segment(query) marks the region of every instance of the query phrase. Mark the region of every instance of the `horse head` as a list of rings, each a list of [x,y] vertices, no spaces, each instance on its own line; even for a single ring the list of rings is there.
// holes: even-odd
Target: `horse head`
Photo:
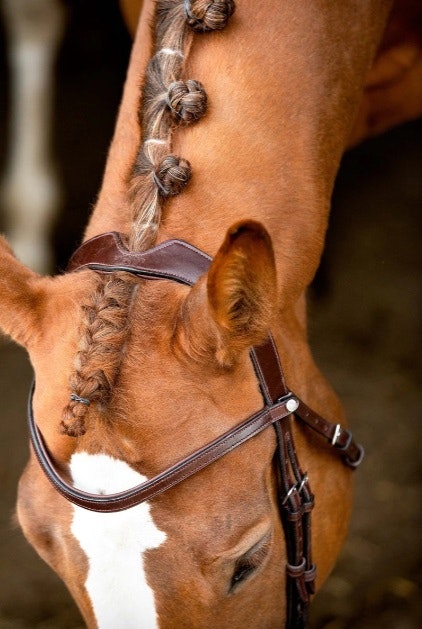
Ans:
[[[81,350],[77,322],[81,317],[81,307],[101,282],[87,269],[52,279],[38,277],[19,263],[2,240],[2,264],[11,274],[2,280],[2,297],[20,306],[1,326],[29,350],[36,377],[33,413],[58,469],[76,488],[98,495],[113,494],[143,483],[260,410],[263,404],[249,350],[264,340],[277,314],[275,261],[270,238],[260,224],[249,220],[231,228],[208,270],[192,288],[166,280],[132,282],[130,323],[114,321],[114,337],[95,349],[98,316],[115,319],[115,310],[122,307],[115,298],[98,301],[95,317],[90,303],[85,305],[93,324],[91,328],[84,323],[86,348]],[[273,594],[284,589],[285,544],[278,503],[278,478],[274,463],[276,434],[268,429],[156,498],[118,513],[98,513],[67,502],[45,478],[35,457],[30,461],[19,487],[18,518],[27,538],[66,583],[90,626],[130,626],[134,618],[146,627],[158,626],[156,618],[170,626],[197,626],[251,623],[250,597],[260,602],[254,625],[259,626],[264,616],[275,627],[283,616],[284,598]],[[122,333],[126,342],[112,396],[100,399],[85,391],[89,405],[72,400],[84,413],[69,419],[69,387],[67,379],[75,360],[81,365],[77,376],[83,378],[84,351],[102,354],[97,358],[104,378],[106,356],[114,342],[121,344]],[[90,361],[89,368],[95,379],[96,367]]]

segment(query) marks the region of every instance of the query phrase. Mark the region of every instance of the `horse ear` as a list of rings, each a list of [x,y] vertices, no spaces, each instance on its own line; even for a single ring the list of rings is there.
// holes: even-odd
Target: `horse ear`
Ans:
[[[18,261],[4,238],[0,236],[0,330],[17,342],[27,348],[36,335],[36,325],[41,297],[43,293],[43,284],[45,280]]]
[[[265,339],[275,311],[277,299],[277,287],[274,255],[271,240],[266,230],[261,224],[254,221],[243,221],[232,226],[228,231],[224,241],[210,267],[208,274],[195,285],[183,306],[182,314],[184,347],[191,357],[208,357],[212,348],[219,364],[223,366],[231,366],[240,354],[252,346],[260,343]]]
[[[210,311],[220,333],[222,343],[216,356],[221,363],[231,363],[238,353],[265,340],[274,312],[277,294],[275,262],[271,240],[268,233],[262,225],[254,221],[245,221],[236,224],[231,227],[210,268],[207,280],[207,291]]]

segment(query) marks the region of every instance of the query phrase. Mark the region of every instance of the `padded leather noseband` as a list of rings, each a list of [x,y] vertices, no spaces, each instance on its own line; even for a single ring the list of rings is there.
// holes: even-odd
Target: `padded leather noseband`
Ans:
[[[264,400],[262,409],[224,434],[139,486],[111,495],[97,495],[78,490],[64,480],[35,421],[32,402],[35,386],[31,390],[28,406],[28,420],[30,437],[33,448],[42,469],[57,491],[69,501],[85,509],[102,512],[113,512],[127,509],[166,491],[219,459],[271,425],[275,428],[277,439],[277,453],[279,484],[279,507],[286,539],[287,555],[286,575],[287,605],[286,628],[299,629],[306,627],[310,597],[314,592],[316,569],[312,562],[311,541],[311,513],[314,501],[307,476],[300,468],[293,439],[292,420],[295,416],[327,441],[348,467],[355,468],[363,461],[363,448],[354,441],[350,432],[338,424],[331,423],[310,408],[287,387],[273,336],[269,332],[267,340],[260,346],[252,348],[250,355]],[[127,272],[148,280],[168,279],[192,286],[208,269],[212,260],[209,256],[188,243],[178,240],[167,241],[145,252],[131,252],[126,248],[123,236],[115,232],[109,232],[86,241],[71,258],[67,271],[90,269],[101,273]]]

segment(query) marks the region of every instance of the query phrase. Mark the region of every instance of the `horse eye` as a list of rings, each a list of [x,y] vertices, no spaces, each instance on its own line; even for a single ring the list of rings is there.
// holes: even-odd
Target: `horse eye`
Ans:
[[[236,560],[233,574],[231,580],[229,591],[230,593],[241,583],[254,573],[264,562],[269,553],[270,547],[271,537],[270,533],[256,544],[246,553]]]

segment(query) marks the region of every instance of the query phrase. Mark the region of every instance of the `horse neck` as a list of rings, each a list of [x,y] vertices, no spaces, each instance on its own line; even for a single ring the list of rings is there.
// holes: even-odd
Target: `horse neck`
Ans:
[[[158,240],[174,237],[184,238],[211,254],[216,252],[228,227],[241,218],[253,218],[264,223],[272,237],[277,260],[282,303],[300,295],[313,277],[321,254],[334,180],[359,101],[362,86],[379,38],[387,11],[374,11],[374,2],[360,2],[358,23],[354,23],[356,12],[340,3],[320,2],[316,5],[279,4],[275,1],[256,6],[255,2],[237,2],[236,12],[227,28],[221,32],[195,35],[184,70],[184,78],[199,79],[208,93],[209,105],[206,117],[192,126],[177,129],[172,137],[172,152],[189,160],[192,166],[192,180],[182,194],[166,203]],[[153,8],[148,0],[144,5],[134,46],[121,108],[99,199],[86,233],[87,237],[112,229],[128,232],[131,220],[127,193],[131,170],[140,144],[138,117],[139,87],[151,50],[149,23]]]

